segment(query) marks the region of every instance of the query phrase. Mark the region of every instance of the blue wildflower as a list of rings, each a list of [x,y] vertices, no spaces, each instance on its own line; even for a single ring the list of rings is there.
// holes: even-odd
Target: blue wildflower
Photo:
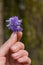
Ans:
[[[8,23],[7,27],[11,30],[15,32],[18,31],[22,31],[23,30],[21,26],[22,20],[20,20],[19,21],[18,16],[14,16],[14,17],[9,18],[9,20],[6,20]]]

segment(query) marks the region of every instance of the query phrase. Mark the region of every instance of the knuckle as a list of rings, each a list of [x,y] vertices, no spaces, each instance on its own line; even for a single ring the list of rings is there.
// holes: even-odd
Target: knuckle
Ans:
[[[31,64],[31,59],[29,57],[29,64]]]
[[[31,64],[31,59],[28,57],[26,57],[26,59],[29,65]]]
[[[28,51],[24,50],[27,56],[29,55]]]
[[[25,56],[25,58],[26,62],[30,65],[31,63],[31,59],[29,57]]]
[[[25,61],[28,62],[30,62],[28,60],[30,59],[26,56],[24,56]]]
[[[16,42],[24,49],[25,48],[24,44],[21,42]]]

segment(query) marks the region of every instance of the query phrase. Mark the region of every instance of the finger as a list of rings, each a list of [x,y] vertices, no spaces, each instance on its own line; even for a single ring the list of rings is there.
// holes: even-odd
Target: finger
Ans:
[[[17,38],[18,37],[18,40],[21,39],[22,34],[21,36],[21,34],[19,35],[18,36],[17,35],[17,33],[16,33],[13,32],[11,36],[7,42],[4,42],[6,43],[2,45],[0,49],[0,56],[2,56],[6,55],[9,49],[17,40]],[[21,33],[19,31],[18,34]],[[19,37],[20,37],[20,38],[19,38]]]
[[[5,65],[6,63],[6,58],[4,57],[0,57],[0,65]]]
[[[20,50],[20,49],[24,49],[24,44],[21,42],[17,42],[10,48],[12,52],[16,52]]]
[[[17,40],[17,34],[16,33],[12,33],[12,34],[8,41],[6,43],[5,41],[5,45],[4,43],[0,48],[0,56],[2,56],[6,55],[9,49]]]
[[[17,35],[17,39],[18,41],[21,40],[22,36],[22,32],[20,31],[18,31]]]
[[[12,53],[14,54],[10,55],[14,58],[12,59],[17,59],[23,57],[24,56],[28,56],[28,52],[25,50],[20,50],[16,53]]]
[[[20,58],[17,60],[19,63],[24,63],[31,64],[31,59],[26,56],[24,56]]]

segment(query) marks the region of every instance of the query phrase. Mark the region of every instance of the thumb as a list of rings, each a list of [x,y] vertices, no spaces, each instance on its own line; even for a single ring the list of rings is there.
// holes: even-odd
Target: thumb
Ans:
[[[8,41],[5,42],[0,48],[0,55],[1,57],[6,55],[7,54],[9,49],[17,40],[17,33],[15,33],[13,32],[11,36],[8,40]]]

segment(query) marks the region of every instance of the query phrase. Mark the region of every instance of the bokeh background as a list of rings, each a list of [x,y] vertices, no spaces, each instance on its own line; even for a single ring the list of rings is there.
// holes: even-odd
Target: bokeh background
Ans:
[[[4,43],[10,36],[12,32],[8,30],[8,28],[6,26],[7,23],[6,22],[7,19],[9,19],[9,17],[17,15],[15,16],[17,16],[21,19],[23,20],[22,26],[23,28],[23,36],[21,41],[25,44],[25,48],[29,51],[29,56],[31,57],[32,61],[31,65],[43,65],[43,0],[0,0],[0,45],[1,47],[2,43]]]

